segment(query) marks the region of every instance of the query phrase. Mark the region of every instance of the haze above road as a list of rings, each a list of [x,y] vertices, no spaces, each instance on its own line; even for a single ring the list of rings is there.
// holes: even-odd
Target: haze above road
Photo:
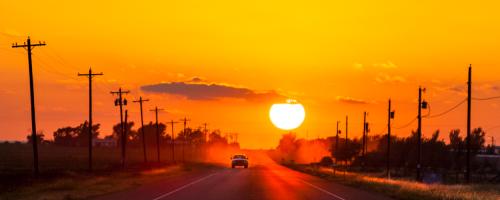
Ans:
[[[294,171],[277,164],[263,153],[249,152],[250,169],[232,169],[228,168],[215,170],[208,170],[201,172],[197,172],[187,175],[173,177],[150,185],[146,185],[130,190],[99,197],[98,200],[117,199],[139,199],[162,200],[172,199],[189,200],[244,199],[286,199],[290,200],[299,199],[309,199],[320,200],[333,199],[337,200],[350,199],[391,199],[386,197],[330,182],[322,179]]]

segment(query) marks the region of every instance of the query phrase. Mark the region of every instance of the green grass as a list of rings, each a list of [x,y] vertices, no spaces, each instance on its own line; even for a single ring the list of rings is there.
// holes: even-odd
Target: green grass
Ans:
[[[342,184],[358,188],[383,194],[397,199],[414,200],[430,199],[431,200],[438,199],[469,200],[467,199],[488,200],[496,200],[500,199],[500,185],[486,184],[456,185],[432,184],[426,184],[412,181],[402,180],[389,180],[384,178],[380,178],[362,175],[354,173],[348,173],[344,176],[343,172],[337,171],[336,175],[333,174],[331,169],[313,167],[305,165],[288,165],[290,168],[319,177]]]

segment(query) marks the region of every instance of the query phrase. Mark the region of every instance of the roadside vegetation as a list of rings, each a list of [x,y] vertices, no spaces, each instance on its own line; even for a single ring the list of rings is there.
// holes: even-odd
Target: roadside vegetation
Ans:
[[[416,181],[417,137],[415,131],[406,137],[391,137],[391,148],[389,160],[391,180],[386,177],[387,151],[387,135],[372,135],[366,138],[364,145],[362,138],[329,137],[309,140],[297,138],[293,133],[283,135],[276,149],[269,151],[270,157],[289,168],[353,187],[384,194],[397,199],[413,200],[428,199],[500,199],[500,184],[499,157],[495,153],[493,145],[487,145],[485,141],[485,133],[483,129],[477,128],[472,131],[471,138],[471,167],[472,175],[470,184],[466,184],[464,171],[466,158],[465,147],[466,142],[459,130],[452,130],[449,134],[449,140],[448,144],[441,138],[439,129],[430,136],[422,138],[422,173],[420,181]]]
[[[456,184],[452,185],[446,184],[427,184],[408,180],[394,179],[390,180],[383,178],[359,174],[360,173],[347,172],[344,176],[344,171],[337,171],[334,176],[332,169],[309,165],[289,165],[286,166],[295,170],[316,176],[342,184],[362,189],[387,195],[396,199],[409,200],[432,200],[436,199],[471,200],[496,200],[500,199],[500,184],[472,184],[468,185],[462,184]]]
[[[158,161],[156,137],[156,126],[151,123],[144,126],[147,162],[145,162],[142,145],[141,128],[133,130],[134,122],[127,123],[126,129],[128,134],[126,145],[125,167],[121,166],[120,130],[118,125],[114,126],[112,134],[104,137],[109,143],[93,146],[93,162],[92,173],[88,169],[88,126],[85,121],[79,125],[62,127],[53,132],[53,140],[47,140],[42,132],[37,134],[40,174],[36,179],[33,175],[33,153],[31,136],[27,136],[27,142],[0,142],[0,199],[80,199],[126,189],[171,176],[202,168],[200,163],[218,163],[227,164],[227,160],[231,154],[239,151],[239,145],[236,140],[225,136],[218,130],[206,132],[199,128],[195,129],[187,128],[176,133],[175,151],[172,153],[172,147],[171,133],[167,134],[165,124],[159,124],[160,161]],[[99,123],[92,127],[93,136],[96,141],[99,136]]]
[[[181,164],[158,166],[153,169],[134,168],[122,171],[103,173],[80,173],[68,172],[58,177],[37,179],[26,182],[21,186],[2,189],[0,193],[0,199],[12,200],[17,199],[42,199],[46,200],[57,199],[85,199],[128,189],[136,187],[171,177],[177,176],[181,176],[187,173],[192,173],[199,170],[204,170],[217,167],[217,166],[198,163]]]
[[[372,135],[366,138],[366,142],[361,138],[332,137],[309,140],[297,138],[293,133],[283,135],[276,149],[270,152],[271,157],[280,163],[303,164],[320,164],[326,166],[338,168],[347,168],[348,171],[362,173],[378,173],[383,174],[386,170],[387,161],[389,160],[391,177],[402,179],[415,179],[418,153],[416,132],[412,132],[408,137],[399,137],[391,136],[391,149],[389,159],[387,155],[387,135]],[[440,136],[441,132],[437,130],[429,137],[422,137],[421,162],[421,181],[427,183],[461,184],[465,182],[464,175],[466,163],[465,139],[459,130],[452,130],[448,136],[450,142],[446,143]],[[471,181],[475,183],[499,183],[500,175],[500,156],[495,154],[493,145],[486,145],[484,129],[476,128],[471,132]]]

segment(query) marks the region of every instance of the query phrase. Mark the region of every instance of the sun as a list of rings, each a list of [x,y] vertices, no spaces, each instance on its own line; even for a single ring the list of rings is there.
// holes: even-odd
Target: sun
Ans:
[[[290,130],[298,128],[301,125],[305,118],[305,111],[303,106],[295,100],[288,99],[286,103],[281,103],[273,104],[270,109],[269,114],[271,122],[278,128],[285,130]]]

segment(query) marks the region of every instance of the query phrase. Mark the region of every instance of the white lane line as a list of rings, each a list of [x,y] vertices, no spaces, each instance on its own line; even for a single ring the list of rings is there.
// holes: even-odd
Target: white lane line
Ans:
[[[166,197],[171,195],[175,193],[188,187],[200,182],[213,176],[217,174],[218,173],[215,173],[211,174],[196,180],[174,190],[157,197],[152,200],[159,200]]]
[[[322,188],[312,184],[303,180],[299,180],[302,182],[314,188],[327,194],[340,200],[345,200],[345,199],[328,191]]]

